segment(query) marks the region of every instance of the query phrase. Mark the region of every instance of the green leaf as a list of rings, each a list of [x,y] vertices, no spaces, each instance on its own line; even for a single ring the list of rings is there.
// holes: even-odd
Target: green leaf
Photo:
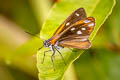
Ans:
[[[90,35],[90,40],[92,40],[96,34],[100,27],[104,22],[110,14],[112,12],[112,8],[113,8],[115,4],[115,0],[83,0],[63,0],[58,3],[55,4],[52,8],[47,19],[43,25],[41,32],[41,38],[45,39],[49,39],[53,34],[62,22],[75,10],[81,7],[85,8],[86,12],[88,17],[95,17],[96,21],[96,24],[95,29],[91,36]],[[60,56],[57,52],[54,59],[55,67],[56,70],[54,72],[53,67],[53,65],[51,61],[51,58],[52,52],[48,52],[46,55],[45,59],[44,64],[41,64],[43,59],[44,51],[46,51],[49,49],[47,48],[43,48],[38,52],[37,59],[37,65],[39,72],[39,79],[42,80],[60,80],[62,79],[65,72],[68,68],[70,64],[80,56],[83,52],[83,50],[75,50],[75,49],[72,51],[67,48],[61,49],[60,51],[64,57],[65,61],[68,64],[66,65],[65,66],[63,61]]]

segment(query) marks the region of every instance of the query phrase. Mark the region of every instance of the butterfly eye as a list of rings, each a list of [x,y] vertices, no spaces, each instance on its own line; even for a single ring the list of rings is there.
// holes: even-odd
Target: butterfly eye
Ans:
[[[44,44],[45,47],[48,47],[52,44],[48,41],[50,40],[45,40],[43,44]]]

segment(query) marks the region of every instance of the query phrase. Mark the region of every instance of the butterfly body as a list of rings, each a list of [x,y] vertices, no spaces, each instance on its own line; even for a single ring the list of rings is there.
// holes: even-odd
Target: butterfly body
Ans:
[[[80,49],[87,49],[91,47],[91,43],[88,39],[91,33],[93,32],[95,24],[95,19],[92,17],[86,17],[86,14],[84,8],[80,8],[78,9],[71,14],[60,26],[56,31],[53,36],[49,39],[44,41],[44,45],[45,47],[49,47],[51,49],[49,50],[53,52],[53,55],[51,57],[52,63],[53,61],[53,56],[54,56],[56,52],[55,50],[57,50],[60,54],[62,57],[63,58],[62,54],[59,51],[60,48],[63,47],[75,48]],[[45,58],[45,54],[44,52],[44,56]],[[44,57],[43,60],[44,62]],[[54,62],[53,65],[54,67]]]

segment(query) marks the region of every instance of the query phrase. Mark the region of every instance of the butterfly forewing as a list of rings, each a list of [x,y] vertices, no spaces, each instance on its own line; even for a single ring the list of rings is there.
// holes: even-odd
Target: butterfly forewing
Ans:
[[[73,25],[74,23],[83,19],[86,18],[86,14],[84,8],[80,8],[75,11],[60,26],[56,31],[54,34],[52,38],[49,39],[51,40],[51,44],[54,45],[55,43],[61,37],[59,36],[61,34],[61,32],[64,32],[64,30],[66,30],[66,28],[69,28],[71,25]],[[62,34],[63,34],[63,33]]]
[[[80,8],[78,9],[71,14],[63,23],[63,24],[60,25],[60,26],[56,31],[53,36],[57,36],[55,35],[59,34],[68,27],[76,22],[85,18],[86,18],[86,14],[84,8]]]
[[[74,24],[74,25],[69,28],[65,33],[63,30],[64,34],[63,33],[61,37],[60,38],[60,39],[65,38],[69,36],[73,36],[73,35],[78,37],[85,36],[89,36],[92,32],[94,28],[95,24],[95,19],[93,17],[90,17],[86,18],[82,20],[78,21],[75,23]]]

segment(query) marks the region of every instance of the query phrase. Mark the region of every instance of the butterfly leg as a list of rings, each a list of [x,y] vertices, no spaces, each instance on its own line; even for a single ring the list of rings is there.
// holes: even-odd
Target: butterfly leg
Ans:
[[[63,60],[65,65],[66,65],[66,63],[64,59],[64,58],[59,50],[55,48],[60,55],[61,55],[62,59]]]
[[[52,51],[50,50],[46,51],[44,51],[44,55],[43,59],[42,64],[44,63],[45,55],[46,53]]]
[[[55,66],[53,58],[56,53],[52,45],[52,49],[51,47],[53,53],[51,57],[51,60],[53,64],[53,68],[55,72]]]

